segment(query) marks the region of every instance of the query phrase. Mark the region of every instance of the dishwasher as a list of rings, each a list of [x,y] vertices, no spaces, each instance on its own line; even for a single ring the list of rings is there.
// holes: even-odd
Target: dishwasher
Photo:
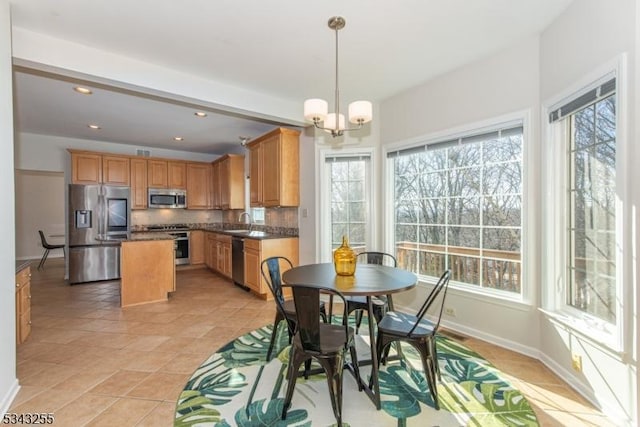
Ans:
[[[245,286],[244,279],[244,239],[240,237],[232,237],[232,279],[235,284],[241,287],[246,290],[249,290],[249,288]]]

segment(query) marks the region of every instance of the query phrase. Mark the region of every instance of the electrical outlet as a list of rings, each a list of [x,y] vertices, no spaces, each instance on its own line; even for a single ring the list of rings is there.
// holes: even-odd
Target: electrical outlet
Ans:
[[[456,316],[456,312],[454,308],[449,307],[445,307],[445,314],[449,316],[454,317]]]
[[[582,359],[581,355],[576,354],[572,354],[572,368],[577,372],[582,372]]]

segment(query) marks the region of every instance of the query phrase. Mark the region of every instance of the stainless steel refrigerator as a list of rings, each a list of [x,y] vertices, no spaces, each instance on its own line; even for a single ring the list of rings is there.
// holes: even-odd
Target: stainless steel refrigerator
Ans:
[[[120,242],[127,237],[130,230],[130,188],[126,187],[70,184],[68,196],[69,203],[68,216],[69,244],[69,284],[106,280],[120,279]]]

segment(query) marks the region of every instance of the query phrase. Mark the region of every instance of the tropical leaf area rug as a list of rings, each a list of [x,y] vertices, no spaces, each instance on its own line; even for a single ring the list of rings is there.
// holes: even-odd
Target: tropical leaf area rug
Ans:
[[[403,358],[380,366],[380,381],[382,406],[379,411],[364,392],[359,392],[354,377],[345,369],[343,380],[343,426],[441,426],[538,426],[537,418],[524,396],[503,379],[501,373],[486,360],[458,342],[444,336],[437,336],[438,360],[443,380],[438,383],[440,410],[435,409],[418,354],[412,347],[402,344]],[[214,353],[195,371],[178,398],[174,423],[175,427],[196,426],[331,426],[336,424],[330,401],[326,377],[322,374],[298,378],[290,408],[285,421],[281,417],[287,383],[286,374],[289,352],[288,335],[281,321],[274,354],[279,353],[267,363],[265,359],[272,331],[271,324],[239,337]],[[364,321],[357,339],[358,359],[370,359],[368,331]],[[366,366],[360,368],[363,378],[369,379],[370,367]]]

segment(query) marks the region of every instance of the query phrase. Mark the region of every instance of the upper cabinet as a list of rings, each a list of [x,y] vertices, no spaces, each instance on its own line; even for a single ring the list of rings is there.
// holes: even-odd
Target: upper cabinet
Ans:
[[[187,181],[186,162],[180,161],[168,161],[167,167],[168,177],[168,188],[177,189],[187,189]]]
[[[148,187],[153,188],[168,188],[167,163],[169,163],[165,160],[156,160],[148,159],[147,162],[148,183]]]
[[[129,186],[130,182],[130,160],[128,156],[124,156],[102,155],[102,171],[103,177],[102,182],[105,184],[114,185]]]
[[[262,152],[263,154],[262,144],[257,144],[249,146],[250,166],[250,207],[259,207],[263,205],[263,190],[262,179],[257,177],[262,177],[262,169],[263,165]]]
[[[186,172],[186,162],[155,159],[150,159],[147,161],[148,181],[148,188],[155,188],[186,189],[187,185]]]
[[[208,163],[190,163],[186,164],[187,205],[187,209],[209,209],[213,208],[212,197],[212,166]]]
[[[101,154],[78,152],[70,150],[71,154],[72,168],[72,183],[77,184],[98,184],[102,182],[102,158]]]
[[[212,178],[211,182],[212,194],[212,205],[213,209],[221,209],[220,192],[220,162],[212,162]]]
[[[71,154],[72,172],[72,183],[77,184],[98,184],[102,183],[110,185],[129,186],[130,172],[130,164],[128,156],[121,156],[69,150]]]
[[[227,154],[213,162],[213,175],[218,177],[214,182],[213,207],[225,210],[230,209],[244,209],[245,205],[244,198],[245,198],[244,171],[244,155]]]
[[[278,128],[252,141],[248,145],[250,152],[250,203],[252,207],[275,207],[279,206],[286,207],[299,206],[299,131],[283,128]]]
[[[147,204],[148,197],[147,196],[148,189],[147,180],[147,160],[140,158],[130,158],[130,175],[131,197],[131,204],[132,209],[147,209],[148,205]]]

